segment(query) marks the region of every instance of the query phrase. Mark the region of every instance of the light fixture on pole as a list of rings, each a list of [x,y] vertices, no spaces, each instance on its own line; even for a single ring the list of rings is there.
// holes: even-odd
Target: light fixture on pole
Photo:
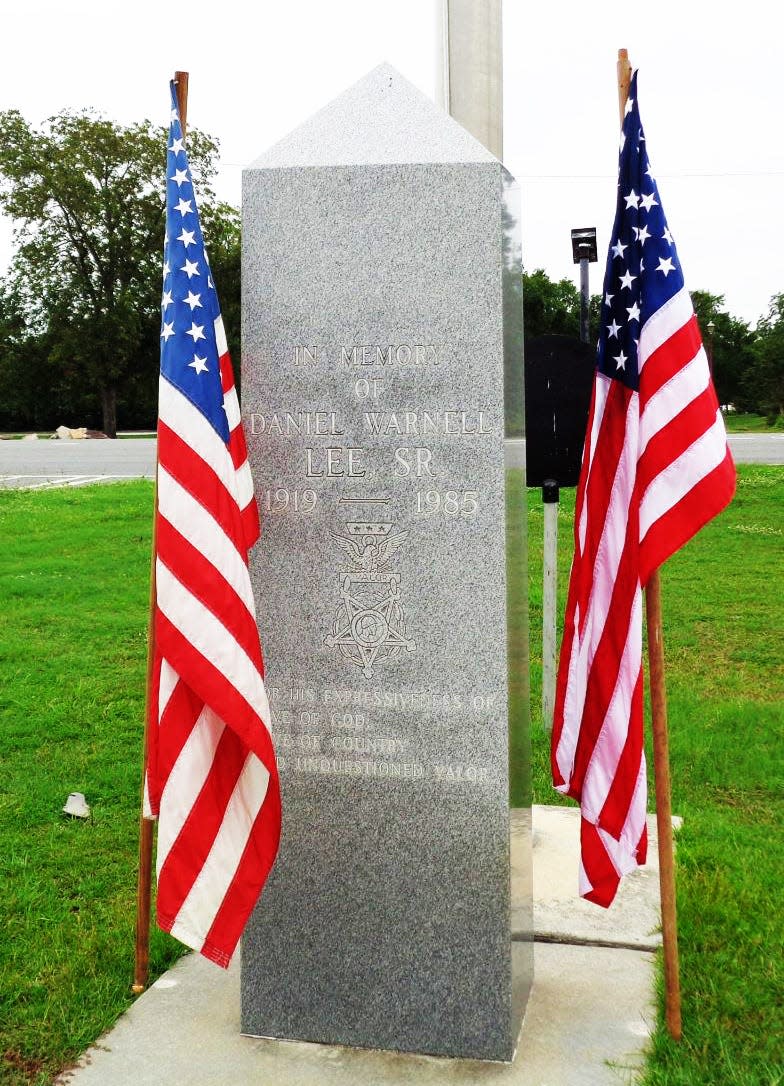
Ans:
[[[597,262],[596,228],[577,228],[571,230],[571,235],[573,262],[580,265],[580,340],[585,343],[589,343],[589,263]]]

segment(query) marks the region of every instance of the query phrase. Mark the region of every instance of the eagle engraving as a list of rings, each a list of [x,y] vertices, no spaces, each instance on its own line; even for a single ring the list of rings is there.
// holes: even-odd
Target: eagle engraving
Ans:
[[[353,525],[348,526],[354,538],[342,536],[335,532],[331,533],[336,543],[347,555],[356,568],[367,573],[376,573],[386,568],[394,555],[409,535],[407,530],[388,535],[391,525]],[[357,531],[366,527],[367,531]]]

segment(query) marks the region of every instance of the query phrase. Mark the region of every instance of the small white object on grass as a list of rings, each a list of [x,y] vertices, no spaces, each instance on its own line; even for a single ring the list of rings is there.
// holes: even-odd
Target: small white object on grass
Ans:
[[[85,819],[90,817],[90,808],[86,801],[84,794],[78,792],[74,792],[69,794],[66,804],[63,809],[64,813],[72,817]]]

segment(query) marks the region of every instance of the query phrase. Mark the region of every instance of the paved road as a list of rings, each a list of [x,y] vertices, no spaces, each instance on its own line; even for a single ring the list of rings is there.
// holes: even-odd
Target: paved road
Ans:
[[[730,448],[737,463],[746,464],[758,463],[779,465],[784,464],[784,432],[773,434],[734,434],[729,437]]]
[[[773,434],[734,434],[729,436],[729,444],[736,463],[743,464],[759,464],[784,465],[784,432]],[[506,467],[522,467],[525,463],[525,439],[511,439],[506,441]]]
[[[131,478],[153,478],[155,465],[155,441],[151,439],[91,440],[66,441],[42,439],[37,441],[31,440],[8,440],[0,442],[0,488],[31,489],[42,489],[54,486],[80,486],[99,481],[105,482]]]
[[[29,489],[43,489],[55,486],[79,486],[130,478],[153,478],[155,463],[155,440],[142,438],[117,440],[58,441],[42,439],[37,441],[17,440],[0,441],[0,488]],[[784,434],[737,434],[730,436],[730,445],[737,463],[784,464]],[[506,462],[509,467],[523,467],[525,460],[525,441],[518,439],[506,441]]]

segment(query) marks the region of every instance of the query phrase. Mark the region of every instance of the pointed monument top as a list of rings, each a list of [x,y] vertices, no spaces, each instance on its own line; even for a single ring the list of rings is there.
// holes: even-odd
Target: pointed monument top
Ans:
[[[385,63],[377,67],[259,157],[249,168],[254,169],[365,164],[430,163],[466,162],[471,163],[492,163],[498,161],[486,148],[390,65]]]

